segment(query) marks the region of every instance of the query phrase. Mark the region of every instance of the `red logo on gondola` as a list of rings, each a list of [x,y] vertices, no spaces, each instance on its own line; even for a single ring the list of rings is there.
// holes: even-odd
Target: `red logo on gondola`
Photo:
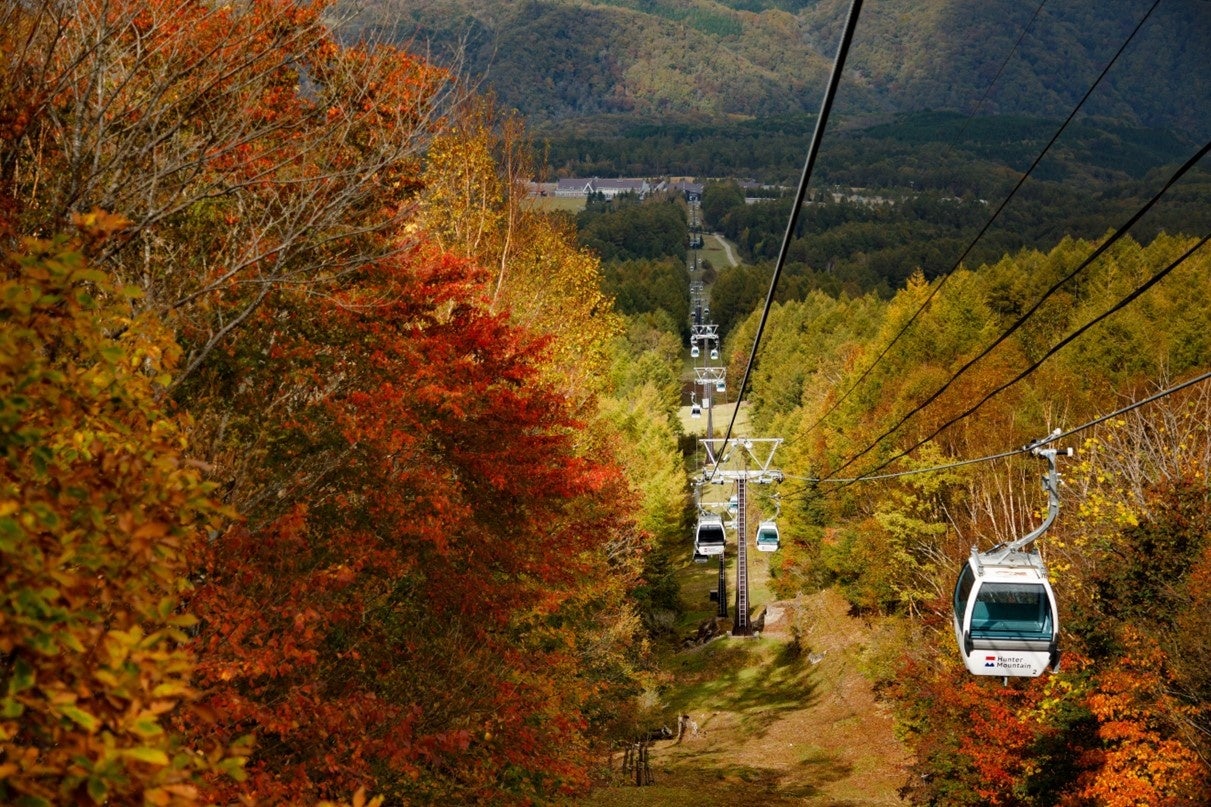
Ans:
[[[984,667],[991,667],[996,666],[997,656],[986,656]]]

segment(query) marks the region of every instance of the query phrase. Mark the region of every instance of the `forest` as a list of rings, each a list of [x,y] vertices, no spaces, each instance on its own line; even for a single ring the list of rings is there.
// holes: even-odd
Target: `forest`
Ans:
[[[608,201],[598,193],[598,198],[588,198],[584,209],[576,216],[575,224],[578,242],[608,263],[667,257],[680,259],[685,253],[688,233],[685,207],[668,198],[661,204],[643,204],[632,194],[625,194]],[[675,306],[674,301],[667,301],[668,306]]]
[[[1159,170],[1150,179],[1093,197],[1055,188],[1033,193],[1005,208],[1006,214],[990,221],[1006,194],[987,200],[919,193],[881,197],[877,203],[819,198],[801,220],[787,252],[785,275],[778,288],[778,300],[802,299],[808,290],[822,289],[831,293],[861,294],[872,291],[888,298],[918,270],[931,280],[966,265],[994,263],[1003,256],[1026,249],[1049,250],[1068,237],[1096,239],[1105,233],[1110,223],[1125,220],[1149,198],[1149,184],[1164,181]],[[709,184],[702,199],[706,225],[731,239],[745,260],[745,265],[724,270],[712,290],[712,308],[724,333],[765,297],[791,209],[791,198],[747,203],[735,182]],[[1163,232],[1199,235],[1211,228],[1204,204],[1207,173],[1196,166],[1134,230],[1137,237],[1150,239]]]
[[[1201,662],[1211,645],[1205,576],[1210,566],[1211,395],[1205,381],[1110,418],[1104,417],[1206,371],[1211,306],[1206,239],[1161,235],[1145,245],[1124,237],[1091,263],[1097,243],[1071,238],[1048,252],[1029,250],[929,283],[919,273],[888,302],[872,294],[834,297],[818,291],[774,307],[750,394],[756,431],[784,435],[791,541],[779,560],[775,588],[782,598],[811,587],[838,586],[857,611],[878,616],[891,634],[869,671],[896,713],[899,731],[917,757],[902,795],[918,804],[1200,804],[1211,787],[1207,742],[1211,693]],[[1076,457],[1063,463],[1061,516],[1040,543],[1059,594],[1065,646],[1060,670],[1042,681],[973,679],[959,662],[949,622],[955,574],[973,543],[985,550],[1038,524],[1040,462],[1015,451],[1054,429],[1064,430]],[[733,365],[754,334],[755,314],[731,336]],[[882,482],[862,478],[897,471]],[[973,465],[967,460],[1008,453]]]
[[[842,120],[813,174],[819,184],[944,193],[955,196],[991,197],[1012,183],[1011,173],[1026,171],[1063,119],[1015,115],[973,116],[950,111],[912,111],[873,124]],[[746,178],[788,189],[794,186],[802,171],[803,151],[815,125],[815,114],[783,114],[746,120],[714,122],[665,116],[658,122],[625,116],[569,122],[556,130],[541,132],[539,160],[552,174],[562,176],[669,176],[692,175],[714,178]],[[1034,174],[1051,188],[1071,193],[1074,188],[1100,191],[1141,179],[1152,169],[1181,159],[1194,143],[1190,133],[1128,125],[1115,119],[1082,118],[1066,126],[1065,148],[1052,153]]]
[[[688,209],[677,197],[589,204],[579,219],[542,212],[522,190],[542,169],[524,120],[447,68],[397,47],[338,38],[329,1],[266,0],[220,5],[190,0],[0,0],[0,322],[0,802],[15,804],[549,804],[575,802],[613,784],[612,753],[666,716],[684,607],[676,576],[688,564],[690,436],[680,421],[688,302]],[[1104,225],[1009,243],[954,270],[905,250],[891,272],[830,281],[828,263],[858,265],[854,253],[810,253],[830,230],[805,228],[791,282],[773,306],[745,399],[753,430],[785,436],[784,536],[770,584],[778,598],[834,590],[880,634],[864,669],[913,759],[900,796],[911,804],[1200,805],[1211,790],[1211,682],[1201,661],[1211,650],[1211,386],[1195,382],[1211,363],[1211,256],[1205,245],[1205,174],[1193,170],[1173,187],[1180,204],[1110,236],[1131,201],[1099,207]],[[1044,543],[1065,624],[1063,666],[1043,679],[1001,681],[968,677],[954,651],[948,616],[956,569],[974,542],[988,546],[1037,522],[1039,465],[1015,449],[1059,428],[1077,454],[1063,466],[1063,513]],[[741,377],[761,319],[757,295],[773,273],[752,240],[749,267],[709,273],[728,325],[723,353],[732,379]],[[1153,190],[1187,154],[1174,144],[1125,180]],[[900,249],[931,227],[929,199],[892,216]],[[721,182],[711,200],[719,227],[740,217],[733,187]],[[837,230],[871,224],[869,213],[828,207]],[[883,480],[861,479],[887,470],[920,472]]]

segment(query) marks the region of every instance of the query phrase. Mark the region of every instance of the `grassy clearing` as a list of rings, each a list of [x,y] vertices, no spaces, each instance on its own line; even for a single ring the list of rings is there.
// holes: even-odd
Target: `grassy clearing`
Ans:
[[[709,233],[704,235],[703,247],[698,250],[698,255],[700,264],[705,260],[718,271],[726,268],[732,265],[725,248],[714,235]],[[733,255],[737,254],[733,245]]]
[[[668,693],[666,702],[676,714],[691,714],[709,735],[714,721],[721,715],[728,715],[742,734],[749,736],[761,732],[781,713],[803,708],[812,702],[814,686],[811,680],[812,667],[805,660],[790,653],[788,643],[781,639],[717,639],[694,651],[681,653],[671,659],[666,669],[673,674],[678,686]]]
[[[680,408],[679,415],[682,427],[686,434],[693,434],[697,436],[705,436],[707,420],[705,412],[698,418],[691,417],[691,407],[687,405]],[[717,438],[722,437],[735,408],[735,402],[712,404],[712,418],[714,431]],[[737,418],[733,436],[747,435],[749,430],[747,406],[742,403]]]
[[[555,211],[562,211],[576,214],[585,208],[586,201],[585,197],[528,196],[528,200],[536,210],[548,212]]]
[[[749,601],[753,608],[753,617],[755,618],[760,609],[774,600],[773,594],[770,588],[770,565],[775,554],[758,552],[755,547],[755,523],[751,523],[749,527],[750,531],[748,550],[749,574]]]

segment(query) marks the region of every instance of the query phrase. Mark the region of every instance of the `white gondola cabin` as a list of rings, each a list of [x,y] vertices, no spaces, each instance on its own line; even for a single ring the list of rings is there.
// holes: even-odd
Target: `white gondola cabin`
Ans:
[[[691,347],[690,354],[692,358],[698,358],[700,355],[700,351],[699,346],[695,345]]]
[[[1037,554],[1007,549],[980,554],[974,551],[958,577],[954,594],[954,628],[967,670],[972,674],[1002,677],[1037,677],[1048,668],[1057,668],[1059,659],[1057,605],[1041,557]]]
[[[724,379],[721,378],[716,380],[715,384],[715,388],[716,392],[721,393],[726,392],[726,385]]]
[[[722,517],[718,514],[704,513],[699,518],[696,529],[694,551],[696,560],[699,555],[710,557],[723,554],[726,541]]]
[[[1051,527],[1059,510],[1058,479],[1055,462],[1057,450],[1038,448],[1049,437],[1033,445],[1032,452],[1048,460],[1049,470],[1042,480],[1049,499],[1048,513],[1042,524],[1024,537],[981,553],[974,546],[956,581],[953,598],[953,625],[958,646],[968,671],[975,675],[1003,677],[1037,677],[1048,669],[1058,670],[1060,653],[1058,643],[1060,626],[1056,600],[1041,555],[1023,549]],[[1071,448],[1062,453],[1071,456]]]
[[[758,551],[767,552],[773,552],[778,550],[780,546],[780,536],[776,522],[772,520],[766,520],[759,523],[756,538],[756,547]]]
[[[702,407],[696,402],[691,404],[691,418],[701,418]]]
[[[719,350],[712,348],[710,352],[710,356],[711,360],[716,361],[719,359]]]

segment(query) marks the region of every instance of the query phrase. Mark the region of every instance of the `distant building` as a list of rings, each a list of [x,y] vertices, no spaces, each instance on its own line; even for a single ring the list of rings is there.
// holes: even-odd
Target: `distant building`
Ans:
[[[864,188],[851,187],[846,189],[836,186],[831,194],[832,201],[838,203],[842,202],[869,207],[876,207],[895,204],[895,200],[890,198],[870,193]]]
[[[746,204],[751,205],[756,203],[770,201],[783,196],[790,190],[784,186],[776,185],[749,180],[740,180],[736,182],[744,194]]]
[[[591,178],[564,178],[558,180],[553,189],[547,191],[548,195],[552,194],[558,197],[573,198],[583,198],[599,193],[610,199],[625,193],[632,193],[641,198],[654,193],[670,192],[683,194],[687,202],[695,203],[700,201],[704,188],[702,183],[693,182],[686,178],[677,178],[654,182],[639,178],[621,178],[613,179]]]
[[[585,197],[599,193],[609,199],[625,193],[632,193],[642,198],[650,193],[652,189],[647,180],[630,178],[606,179],[594,178],[590,179],[576,178],[565,178],[558,181],[555,191],[556,197]]]
[[[687,180],[678,179],[667,182],[667,189],[684,194],[685,200],[691,203],[695,203],[700,201],[704,188],[704,184],[691,182]]]

